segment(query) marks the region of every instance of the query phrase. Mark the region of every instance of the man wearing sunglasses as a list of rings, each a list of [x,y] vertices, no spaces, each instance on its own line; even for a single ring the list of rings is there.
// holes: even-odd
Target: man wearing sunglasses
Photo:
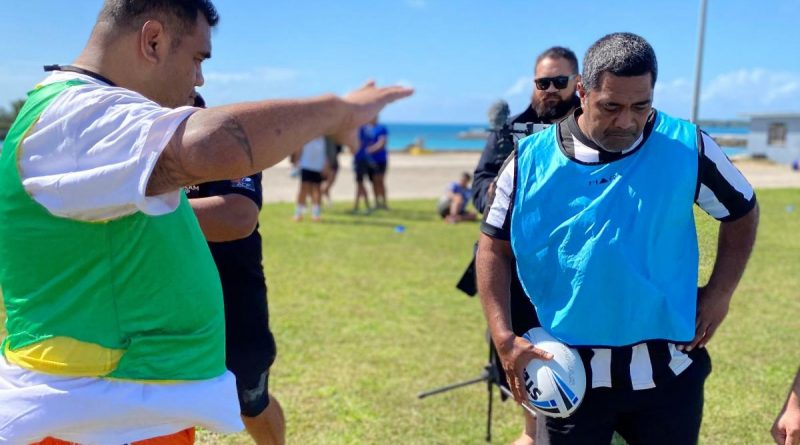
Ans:
[[[537,57],[534,68],[533,90],[529,106],[521,113],[508,119],[509,128],[514,128],[528,124],[548,124],[556,122],[568,115],[568,113],[579,106],[579,101],[576,95],[576,85],[580,78],[578,71],[578,61],[573,51],[565,47],[555,46],[544,51]],[[489,187],[498,174],[501,166],[513,149],[512,134],[499,132],[490,132],[483,153],[474,174],[473,187],[474,192],[473,201],[476,209],[482,212],[485,206]]]
[[[543,51],[536,59],[534,70],[534,87],[530,105],[521,113],[509,119],[507,128],[526,128],[528,124],[549,124],[561,120],[580,104],[576,93],[576,84],[579,79],[577,58],[573,52],[567,48],[556,46]],[[488,192],[500,169],[514,148],[516,135],[507,131],[494,131],[489,134],[485,148],[474,174],[473,189],[473,202],[476,209],[483,213],[487,200]],[[531,328],[539,325],[533,308],[521,287],[515,275],[511,284],[511,301],[514,332],[521,336]],[[520,437],[515,441],[513,445],[533,445],[536,432],[536,419],[524,410],[525,427]],[[499,369],[499,379],[504,385],[506,381],[503,371]]]
[[[489,327],[516,400],[527,404],[522,374],[527,363],[534,358],[549,360],[548,355],[520,337],[509,302],[512,279],[516,275],[535,309],[540,326],[562,342],[578,349],[587,373],[587,389],[581,406],[568,418],[538,417],[537,444],[608,444],[616,430],[630,445],[697,444],[702,417],[704,382],[712,368],[705,347],[726,316],[733,293],[743,273],[755,239],[759,211],[752,187],[713,141],[695,125],[651,108],[658,66],[653,48],[641,37],[627,32],[603,36],[587,50],[578,89],[581,105],[564,120],[521,141],[515,153],[501,169],[486,211],[477,256],[478,288]],[[707,284],[698,288],[699,250],[693,210],[695,204],[720,222],[716,261]]]

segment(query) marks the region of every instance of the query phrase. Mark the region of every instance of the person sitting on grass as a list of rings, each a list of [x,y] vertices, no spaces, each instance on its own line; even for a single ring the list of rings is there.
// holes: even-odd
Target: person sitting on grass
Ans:
[[[449,223],[456,223],[462,221],[474,221],[477,213],[465,210],[472,194],[470,187],[471,175],[464,171],[459,182],[452,182],[447,188],[446,193],[440,199],[437,206],[438,212],[443,219]]]

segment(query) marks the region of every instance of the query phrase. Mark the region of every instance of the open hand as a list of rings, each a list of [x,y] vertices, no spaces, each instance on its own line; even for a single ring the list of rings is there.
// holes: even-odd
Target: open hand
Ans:
[[[358,149],[358,128],[374,119],[384,107],[390,103],[409,96],[413,94],[414,90],[410,88],[401,86],[376,87],[374,81],[369,81],[360,88],[346,94],[342,99],[349,108],[348,117],[333,136],[340,143],[354,149]]]

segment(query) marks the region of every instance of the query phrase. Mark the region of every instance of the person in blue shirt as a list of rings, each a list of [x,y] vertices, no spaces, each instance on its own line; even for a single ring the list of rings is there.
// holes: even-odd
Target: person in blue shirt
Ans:
[[[491,334],[516,401],[527,402],[523,370],[532,358],[548,360],[552,357],[512,331],[509,302],[513,262],[524,292],[534,305],[540,326],[560,341],[577,349],[587,372],[587,390],[581,406],[568,418],[538,417],[536,444],[608,444],[616,430],[630,445],[697,444],[702,419],[704,383],[712,367],[705,347],[727,315],[730,302],[754,245],[759,212],[753,189],[713,140],[692,124],[651,108],[658,66],[653,48],[641,36],[617,32],[601,38],[586,51],[578,93],[582,105],[563,120],[522,140],[500,171],[484,213],[476,264],[478,289]],[[698,287],[699,252],[693,209],[695,204],[720,222],[717,256],[707,284]]]
[[[371,210],[367,193],[364,183],[364,176],[368,177],[372,183],[375,200],[375,209],[388,209],[386,198],[385,175],[388,163],[387,144],[388,131],[384,125],[379,124],[377,117],[369,123],[361,127],[359,131],[359,147],[354,156],[354,167],[356,182],[356,195],[354,207],[354,212],[358,212],[361,198],[363,199],[367,213]]]
[[[456,223],[462,221],[474,221],[477,213],[466,210],[472,194],[470,187],[471,174],[464,172],[459,182],[451,182],[448,186],[446,192],[440,199],[437,205],[437,210],[440,216],[446,221],[450,223]]]

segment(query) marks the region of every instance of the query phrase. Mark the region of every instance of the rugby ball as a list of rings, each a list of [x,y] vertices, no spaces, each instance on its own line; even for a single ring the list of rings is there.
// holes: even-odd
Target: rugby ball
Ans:
[[[550,352],[554,357],[550,360],[532,359],[523,372],[525,389],[529,406],[546,416],[563,418],[571,415],[579,406],[584,398],[586,387],[586,373],[580,357],[577,351],[560,342],[549,334],[543,328],[537,327],[528,331],[523,337],[538,348]]]

